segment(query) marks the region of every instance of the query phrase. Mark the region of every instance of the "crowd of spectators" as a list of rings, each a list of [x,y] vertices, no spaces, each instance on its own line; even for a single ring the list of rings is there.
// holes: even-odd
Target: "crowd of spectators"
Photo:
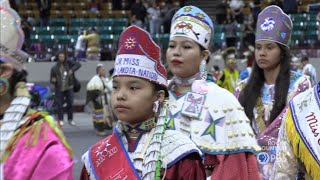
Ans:
[[[36,2],[39,9],[39,20],[31,16],[23,17],[22,25],[26,38],[24,46],[24,50],[31,52],[39,60],[49,60],[51,55],[59,48],[69,49],[71,56],[75,59],[80,60],[84,60],[88,58],[92,60],[104,60],[104,58],[112,58],[114,50],[100,41],[99,34],[99,28],[90,27],[86,32],[90,32],[95,35],[88,35],[87,39],[83,34],[84,29],[79,29],[79,37],[69,44],[54,43],[50,47],[46,47],[46,43],[40,40],[37,42],[31,42],[32,26],[46,26],[50,25],[50,18],[51,0],[37,0]],[[251,2],[240,0],[221,0],[218,4],[214,19],[217,27],[221,27],[223,34],[222,43],[213,40],[213,50],[222,49],[231,47],[235,47],[239,49],[246,48],[253,45],[255,39],[254,35],[257,17],[265,3],[260,0],[252,0]],[[128,16],[128,25],[133,24],[145,29],[149,31],[152,36],[159,34],[168,34],[170,31],[170,24],[173,14],[186,2],[182,1],[165,0],[163,1],[155,0],[112,0],[112,10],[126,10],[132,12]],[[292,14],[298,13],[298,6],[304,3],[300,0],[269,0],[268,5],[276,5],[282,8],[285,13]],[[302,31],[300,40],[296,44],[301,47],[313,45],[320,45],[320,12],[317,18],[318,26],[317,40],[310,41],[306,37],[306,32]],[[88,11],[100,11],[103,1],[99,0],[88,0]],[[22,3],[23,0],[17,1],[11,0],[12,7],[18,8],[17,4]],[[94,46],[94,55],[86,50],[92,51],[92,47],[87,46],[92,43],[93,39],[95,39]],[[43,49],[47,49],[46,54],[37,53]],[[95,33],[91,32],[93,28]],[[250,12],[246,12],[249,8]],[[91,36],[96,37],[91,39]]]

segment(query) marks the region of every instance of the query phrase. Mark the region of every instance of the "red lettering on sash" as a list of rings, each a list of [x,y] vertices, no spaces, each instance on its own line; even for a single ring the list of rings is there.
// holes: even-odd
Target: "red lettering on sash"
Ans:
[[[318,126],[317,122],[318,123],[317,117],[314,114],[314,112],[310,112],[312,113],[304,118],[306,118],[308,123],[309,123],[309,127],[311,131],[314,135],[314,137],[318,137],[319,133],[317,128]],[[318,143],[320,146],[320,138],[319,136]]]

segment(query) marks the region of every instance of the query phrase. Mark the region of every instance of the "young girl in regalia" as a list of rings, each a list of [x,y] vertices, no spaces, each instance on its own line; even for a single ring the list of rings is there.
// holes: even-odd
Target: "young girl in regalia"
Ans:
[[[202,153],[190,139],[177,131],[170,130],[166,130],[166,125],[169,114],[166,98],[168,96],[167,85],[166,71],[160,60],[160,49],[152,40],[151,36],[144,30],[136,26],[130,26],[122,32],[119,43],[118,51],[115,62],[115,66],[113,75],[112,108],[118,120],[117,124],[111,135],[95,144],[83,155],[82,160],[85,166],[81,175],[81,179],[187,179],[205,179],[204,167],[202,163]]]
[[[193,6],[186,6],[179,9],[172,19],[169,47],[166,54],[166,58],[170,69],[174,76],[169,85],[170,98],[169,103],[170,115],[167,121],[168,128],[178,130],[192,139],[202,151],[205,155],[204,163],[208,179],[258,179],[258,175],[257,162],[254,153],[260,150],[253,135],[253,131],[250,126],[249,121],[244,112],[242,107],[232,93],[215,84],[211,76],[207,76],[206,67],[206,61],[210,54],[209,50],[209,45],[212,40],[214,27],[212,22],[208,15],[198,8]]]
[[[277,138],[283,112],[281,112],[286,106],[288,101],[297,94],[311,87],[309,79],[305,76],[296,72],[290,71],[290,60],[291,60],[289,48],[292,29],[292,20],[278,7],[273,5],[267,7],[259,14],[257,22],[255,49],[255,59],[251,76],[240,83],[236,89],[235,93],[249,118],[252,126],[255,132],[257,141],[264,151],[258,157],[261,179],[269,179],[274,161],[277,144]]]

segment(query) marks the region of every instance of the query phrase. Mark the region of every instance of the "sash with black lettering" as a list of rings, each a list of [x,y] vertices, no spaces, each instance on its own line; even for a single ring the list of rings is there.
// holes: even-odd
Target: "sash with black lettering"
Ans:
[[[127,152],[115,127],[111,135],[97,143],[89,150],[89,159],[95,179],[111,180],[118,179],[126,179],[139,180],[141,179],[135,169]]]

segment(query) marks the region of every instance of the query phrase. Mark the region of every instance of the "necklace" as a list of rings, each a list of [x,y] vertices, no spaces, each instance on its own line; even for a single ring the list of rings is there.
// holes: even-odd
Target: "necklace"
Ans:
[[[130,139],[137,139],[139,135],[143,133],[148,132],[156,126],[155,118],[150,118],[152,119],[149,119],[140,123],[138,123],[134,125],[126,124],[124,122],[123,131],[126,132],[128,134]]]
[[[175,76],[173,78],[173,82],[176,84],[184,87],[191,86],[194,81],[197,80],[201,79],[200,72],[192,76],[187,78],[182,78]]]

